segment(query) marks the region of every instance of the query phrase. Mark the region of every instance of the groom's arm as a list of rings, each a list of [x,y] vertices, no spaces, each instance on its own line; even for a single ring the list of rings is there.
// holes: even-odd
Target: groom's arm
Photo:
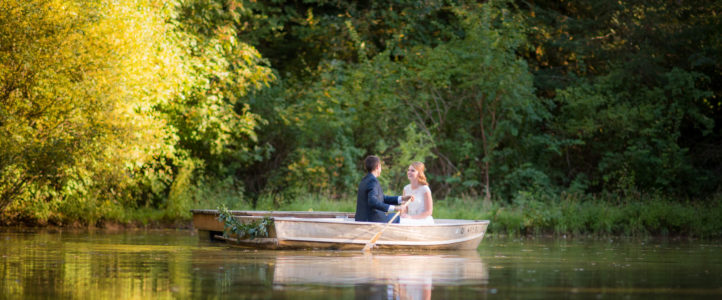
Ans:
[[[400,196],[385,196],[384,194],[384,203],[396,205],[402,204],[402,197]]]
[[[388,212],[390,205],[386,203],[386,196],[384,196],[383,202],[379,199],[377,195],[381,194],[380,191],[380,186],[377,181],[369,180],[367,188],[367,197],[369,206],[374,209],[380,210],[384,212]]]

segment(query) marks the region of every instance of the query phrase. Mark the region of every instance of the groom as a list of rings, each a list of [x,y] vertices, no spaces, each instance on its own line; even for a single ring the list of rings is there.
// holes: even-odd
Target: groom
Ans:
[[[384,196],[382,189],[377,178],[381,173],[381,162],[378,156],[371,155],[366,158],[364,162],[365,169],[368,173],[362,180],[359,185],[357,197],[357,204],[355,218],[356,221],[376,222],[387,222],[394,216],[386,214],[401,208],[396,207],[412,198],[412,196]],[[394,223],[399,223],[399,218],[395,218]]]

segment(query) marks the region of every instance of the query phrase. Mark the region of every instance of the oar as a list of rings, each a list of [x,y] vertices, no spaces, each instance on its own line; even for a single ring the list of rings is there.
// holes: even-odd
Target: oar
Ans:
[[[410,201],[405,202],[407,203],[402,204],[400,208],[382,229],[366,244],[362,250],[363,252],[367,252],[371,250],[377,240],[379,239],[381,235],[388,227],[399,215],[401,211],[401,208],[405,207]]]

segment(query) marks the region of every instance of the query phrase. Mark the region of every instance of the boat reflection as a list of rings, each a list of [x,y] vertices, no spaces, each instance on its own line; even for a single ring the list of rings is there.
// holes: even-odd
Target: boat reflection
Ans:
[[[430,299],[433,286],[486,285],[488,281],[488,269],[475,251],[462,252],[427,254],[386,254],[334,253],[334,256],[304,255],[281,255],[276,258],[273,279],[274,286],[279,290],[288,285],[354,286],[356,298],[369,299]]]

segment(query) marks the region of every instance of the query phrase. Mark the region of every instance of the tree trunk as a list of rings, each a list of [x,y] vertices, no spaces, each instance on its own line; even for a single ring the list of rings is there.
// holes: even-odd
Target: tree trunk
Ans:
[[[484,111],[484,102],[485,98],[483,95],[478,102],[478,108],[480,116],[479,122],[481,131],[483,152],[485,161],[481,164],[482,168],[483,177],[484,183],[484,202],[489,202],[491,197],[490,188],[490,183],[489,174],[490,164],[488,160],[488,156],[490,151],[487,139],[486,127],[484,123],[485,116]]]
[[[2,187],[12,186],[13,187],[2,191],[0,195],[0,212],[4,211],[5,208],[12,203],[16,196],[22,193],[25,186],[32,177],[27,176],[16,182],[11,185],[7,184],[3,184]]]
[[[490,145],[488,138],[495,133],[497,123],[496,112],[497,107],[500,101],[500,95],[498,95],[493,99],[492,103],[486,103],[486,98],[483,94],[477,103],[479,112],[479,123],[481,131],[484,160],[481,164],[483,174],[484,186],[484,202],[489,203],[491,199],[490,184],[490,175],[489,175],[491,166],[490,159],[490,155],[493,149],[493,145]],[[489,112],[489,116],[491,119],[488,127],[485,123],[485,108]]]

